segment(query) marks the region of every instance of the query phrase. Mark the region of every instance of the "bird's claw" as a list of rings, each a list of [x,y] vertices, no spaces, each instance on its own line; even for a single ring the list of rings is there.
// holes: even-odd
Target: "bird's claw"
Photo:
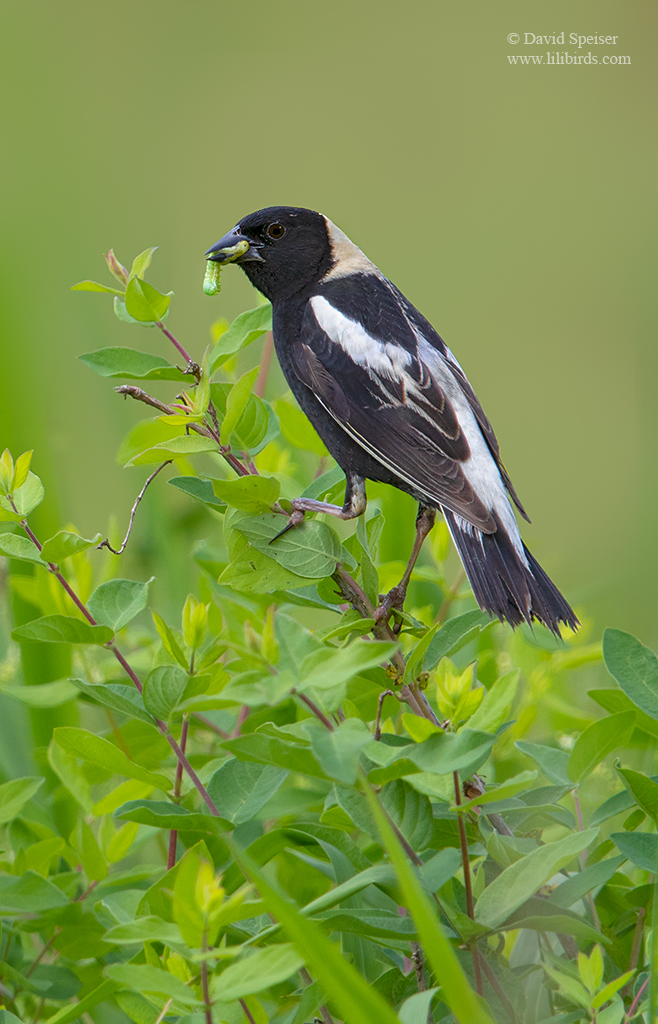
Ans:
[[[270,540],[269,544],[273,543],[290,530],[302,524],[306,513],[302,510],[295,508],[293,500],[293,511],[289,516],[288,521],[281,531],[280,531]]]

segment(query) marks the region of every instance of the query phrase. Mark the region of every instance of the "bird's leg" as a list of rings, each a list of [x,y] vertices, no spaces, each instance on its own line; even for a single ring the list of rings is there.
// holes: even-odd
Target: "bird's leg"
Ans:
[[[270,545],[290,529],[302,523],[306,512],[315,512],[331,515],[342,520],[349,520],[360,516],[366,511],[367,503],[364,478],[354,473],[346,473],[346,490],[344,503],[342,507],[334,504],[303,497],[291,499],[292,511],[286,526],[270,541]]]
[[[410,558],[402,578],[399,583],[394,587],[382,598],[378,607],[375,612],[375,618],[380,621],[388,619],[392,610],[403,606],[407,589],[411,576],[425,539],[434,525],[436,517],[436,510],[419,504],[418,514],[416,520],[416,534]]]

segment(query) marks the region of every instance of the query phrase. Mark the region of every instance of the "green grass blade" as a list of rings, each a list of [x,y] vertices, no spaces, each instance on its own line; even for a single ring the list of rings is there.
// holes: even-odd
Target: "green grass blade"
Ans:
[[[290,939],[304,958],[312,974],[316,977],[329,999],[334,1003],[343,1019],[353,1024],[400,1024],[399,1019],[394,1011],[343,956],[337,945],[330,942],[316,923],[302,916],[297,909],[274,890],[265,879],[252,859],[229,842],[233,855],[244,873],[256,886],[269,910],[278,920]],[[472,1017],[473,1024],[486,1019]]]
[[[363,787],[380,832],[383,844],[396,872],[406,905],[417,927],[424,953],[432,968],[437,982],[442,987],[442,997],[462,1024],[494,1024],[492,1019],[471,987],[441,927],[437,913],[424,892],[371,786],[363,777]]]

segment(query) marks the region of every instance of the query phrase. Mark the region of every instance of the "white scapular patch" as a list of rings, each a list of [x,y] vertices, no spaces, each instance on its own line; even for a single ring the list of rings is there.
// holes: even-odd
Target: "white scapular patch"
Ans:
[[[351,241],[345,233],[328,219],[324,217],[334,262],[332,268],[324,277],[324,281],[331,280],[357,273],[368,274],[374,274],[381,277],[381,273],[374,263]]]
[[[333,343],[339,345],[350,358],[360,366],[385,378],[399,380],[404,374],[404,368],[411,363],[411,355],[399,345],[392,343],[385,343],[369,335],[362,325],[351,319],[338,310],[323,296],[315,295],[309,300],[319,325]]]

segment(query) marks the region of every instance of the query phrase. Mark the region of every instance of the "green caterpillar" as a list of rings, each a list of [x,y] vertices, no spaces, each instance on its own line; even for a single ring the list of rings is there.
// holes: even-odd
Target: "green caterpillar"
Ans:
[[[209,296],[213,296],[219,293],[221,288],[221,283],[220,279],[221,271],[221,264],[212,260],[208,260],[207,262],[203,286],[204,293]]]

